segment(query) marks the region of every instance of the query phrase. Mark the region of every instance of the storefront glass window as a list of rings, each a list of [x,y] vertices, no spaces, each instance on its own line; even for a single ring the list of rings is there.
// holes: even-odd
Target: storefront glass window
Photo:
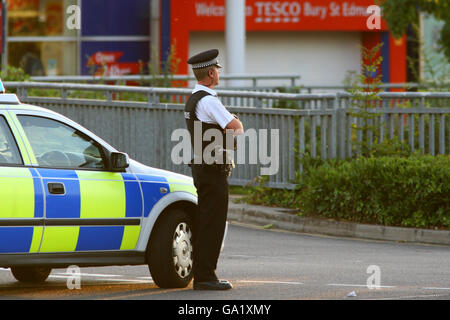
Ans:
[[[32,76],[41,76],[72,75],[77,74],[77,47],[76,42],[13,42],[8,44],[8,50],[9,64],[13,66],[20,67],[28,74]]]
[[[67,29],[66,22],[69,16],[66,12],[70,5],[78,4],[76,0],[7,0],[8,6],[8,36],[76,36],[77,31]]]
[[[78,57],[77,40],[77,30],[69,30],[66,23],[70,15],[66,13],[68,7],[79,2],[76,0],[7,0],[8,6],[8,36],[7,40],[8,64],[12,66],[23,68],[26,73],[32,76],[70,75],[77,74],[77,61]]]

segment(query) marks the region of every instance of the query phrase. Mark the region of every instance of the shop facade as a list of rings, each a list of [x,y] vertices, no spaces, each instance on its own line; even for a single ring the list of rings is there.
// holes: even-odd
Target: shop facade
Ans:
[[[148,63],[150,55],[150,0],[5,0],[9,10],[5,10],[6,25],[2,65],[22,66],[29,75],[56,75],[99,74],[114,75],[138,73],[140,68]],[[76,26],[77,18],[81,24]]]
[[[246,0],[246,52],[244,73],[255,74],[297,74],[301,76],[301,83],[309,85],[341,85],[348,71],[359,71],[361,60],[361,46],[370,47],[380,42],[384,43],[381,52],[383,59],[381,69],[383,82],[406,82],[406,38],[395,40],[389,32],[386,24],[383,20],[379,29],[369,30],[367,23],[367,7],[374,4],[373,0],[336,1],[328,0],[298,0],[274,1]],[[165,0],[162,9],[162,20],[171,22],[162,26],[162,50],[168,51],[170,45],[175,43],[177,54],[181,61],[178,71],[182,74],[189,73],[188,66],[184,63],[190,55],[212,47],[220,48],[221,60],[225,62],[225,74],[227,61],[225,46],[225,0]]]
[[[178,74],[187,74],[191,72],[185,62],[193,54],[213,47],[221,50],[220,58],[226,68],[225,31],[225,0],[3,0],[7,3],[5,36],[3,40],[3,65],[22,66],[30,75],[82,75],[99,74],[108,75],[137,74],[158,54],[161,61],[165,61],[172,45],[180,62],[176,69]],[[246,53],[244,74],[296,74],[301,76],[301,83],[309,85],[340,85],[348,71],[360,71],[361,46],[370,47],[379,42],[384,43],[381,53],[383,59],[381,70],[383,82],[406,82],[407,55],[406,37],[395,41],[383,20],[378,30],[369,30],[367,26],[367,6],[374,4],[373,0],[334,1],[330,0],[296,0],[276,1],[246,0]],[[68,28],[68,22],[73,18],[74,12],[68,9],[74,6],[80,10],[80,28]]]

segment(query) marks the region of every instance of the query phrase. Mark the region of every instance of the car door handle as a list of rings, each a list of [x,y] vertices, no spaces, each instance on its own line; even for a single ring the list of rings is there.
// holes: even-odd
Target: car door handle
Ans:
[[[51,194],[58,195],[64,195],[65,193],[65,187],[63,183],[59,183],[51,182],[47,184],[49,193]]]

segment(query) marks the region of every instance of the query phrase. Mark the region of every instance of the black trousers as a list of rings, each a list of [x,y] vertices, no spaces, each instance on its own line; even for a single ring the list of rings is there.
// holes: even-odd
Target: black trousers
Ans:
[[[215,273],[223,239],[226,225],[229,193],[228,175],[214,167],[205,165],[197,165],[193,164],[191,167],[195,186],[198,194],[198,205],[196,214],[194,220],[194,234],[193,265],[194,281],[198,282],[205,281],[212,281],[218,279]]]

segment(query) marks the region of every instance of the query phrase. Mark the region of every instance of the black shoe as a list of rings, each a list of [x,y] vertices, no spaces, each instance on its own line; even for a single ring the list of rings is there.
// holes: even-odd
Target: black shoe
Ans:
[[[232,287],[231,283],[226,280],[216,280],[214,281],[194,282],[193,289],[196,290],[227,290],[232,289]]]

